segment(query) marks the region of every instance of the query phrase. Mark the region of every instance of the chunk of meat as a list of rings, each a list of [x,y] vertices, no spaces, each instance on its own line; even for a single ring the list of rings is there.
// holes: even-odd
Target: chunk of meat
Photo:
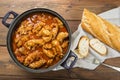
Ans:
[[[43,30],[42,35],[42,39],[46,42],[47,42],[51,41],[52,37],[52,35],[50,31],[48,30]]]
[[[43,34],[43,30],[45,30],[45,28],[43,28],[38,32],[39,33],[35,35],[41,37]]]
[[[47,50],[43,48],[43,52],[46,56],[50,58],[54,58],[56,56],[54,55],[52,50]]]
[[[35,69],[35,68],[39,68],[40,67],[46,63],[46,60],[42,59],[38,60],[40,61],[36,61],[30,64],[29,67]]]
[[[34,27],[32,31],[35,33],[38,33],[40,31],[43,26],[45,26],[45,23],[41,22],[38,22],[38,23],[34,25]]]
[[[48,42],[52,40],[52,35],[48,35],[50,36],[43,36],[42,39],[46,42]]]
[[[32,50],[30,49],[34,50],[37,46],[41,46],[45,44],[43,43],[45,43],[43,39],[34,39],[27,41],[24,45],[27,49]]]
[[[52,39],[55,39],[57,35],[58,31],[58,25],[56,23],[52,23],[51,25],[52,29],[51,34],[52,32]]]
[[[45,29],[46,28],[42,28],[41,31],[36,35],[40,37],[41,35],[42,37],[42,39],[46,42],[47,42],[51,41],[52,37],[52,35],[50,31]]]
[[[24,47],[20,47],[18,50],[21,54],[25,55],[29,54],[28,53]]]
[[[59,41],[55,39],[55,40],[52,41],[52,45],[55,46],[60,45]]]
[[[51,65],[53,61],[53,59],[49,59],[47,62],[45,67],[47,67]]]
[[[16,32],[21,35],[26,34],[27,34],[27,31],[25,30],[25,26],[21,25],[20,26]]]
[[[23,63],[25,59],[25,56],[18,56],[16,57],[19,62],[20,60],[20,63]]]
[[[18,30],[15,32],[21,35],[24,35],[32,33],[31,30],[32,32],[33,26],[35,24],[31,24],[25,21],[27,23],[25,25],[23,24],[20,25],[20,29],[19,27]]]
[[[56,22],[57,22],[59,27],[62,28],[63,28],[63,24],[61,20],[60,20],[56,17],[52,19]]]
[[[51,34],[49,30],[48,30],[43,27],[38,33],[37,36],[49,36]]]
[[[63,51],[61,46],[59,45],[55,47],[57,52],[62,53]]]
[[[68,33],[66,32],[60,32],[57,36],[57,40],[61,42],[63,42],[64,39],[68,37]]]
[[[23,43],[20,39],[17,43],[17,46],[18,48],[22,46],[23,44]]]
[[[45,29],[46,30],[43,30],[42,34],[43,32],[42,36],[49,36],[51,34],[50,31]]]
[[[15,38],[15,43],[16,43],[18,48],[22,46],[25,42],[29,40],[29,37],[26,35],[22,36],[20,36]]]
[[[33,62],[35,60],[37,60],[41,57],[39,57],[41,53],[41,52],[36,51],[30,54],[25,58],[24,65],[26,66]]]
[[[33,25],[35,24],[29,24],[25,27],[26,31],[31,31],[33,29]]]
[[[55,56],[57,55],[57,52],[54,46],[52,49]]]
[[[58,53],[62,53],[63,51],[61,46],[60,45],[59,41],[58,40],[54,40],[53,39],[52,44],[55,49],[54,48],[54,52]]]
[[[47,30],[50,30],[51,32],[52,28],[52,27],[48,25],[46,25],[43,27]]]
[[[43,48],[47,49],[51,49],[52,48],[52,44],[51,43],[47,43],[43,45]]]
[[[68,45],[68,41],[64,41],[61,46],[63,48],[67,47]]]

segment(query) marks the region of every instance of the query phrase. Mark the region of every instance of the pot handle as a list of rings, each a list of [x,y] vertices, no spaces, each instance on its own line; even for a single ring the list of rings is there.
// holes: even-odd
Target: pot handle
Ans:
[[[17,13],[13,11],[8,11],[10,12],[6,13],[2,20],[2,24],[6,26],[8,29],[10,25],[11,24],[6,22],[10,15],[12,14],[14,17],[15,18],[19,15]]]
[[[75,52],[70,51],[70,52],[67,58],[67,59],[60,65],[66,69],[68,69],[72,68],[75,64],[78,58],[76,54],[73,53]],[[72,57],[74,57],[74,61],[73,59],[71,63],[68,67],[67,61]]]

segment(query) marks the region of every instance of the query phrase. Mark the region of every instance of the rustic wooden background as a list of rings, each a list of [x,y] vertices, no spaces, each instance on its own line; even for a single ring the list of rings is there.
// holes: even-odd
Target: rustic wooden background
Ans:
[[[96,80],[120,80],[120,73],[107,67],[101,65],[96,69],[92,71],[84,69],[78,68],[74,68],[69,71],[65,70],[46,72],[48,73],[35,74],[27,72],[21,69],[14,63],[10,57],[6,47],[6,38],[8,30],[4,25],[2,25],[1,21],[3,17],[8,11],[12,10],[19,14],[29,9],[38,8],[47,8],[53,10],[57,12],[66,19],[73,33],[76,29],[80,22],[82,13],[84,8],[86,8],[96,13],[97,14],[117,7],[120,6],[120,0],[0,0],[0,80],[39,80],[48,80],[50,79],[55,80],[59,79],[58,80]],[[105,61],[105,63],[120,67],[120,58],[116,58],[112,59],[109,59]],[[13,17],[11,16],[8,20],[8,22],[12,20]]]

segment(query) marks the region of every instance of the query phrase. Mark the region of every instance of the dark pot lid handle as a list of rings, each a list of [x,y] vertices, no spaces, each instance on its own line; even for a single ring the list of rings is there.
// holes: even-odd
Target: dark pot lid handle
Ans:
[[[78,58],[76,54],[74,54],[71,50],[67,58],[67,59],[60,65],[66,69],[68,69],[72,68],[75,64]],[[68,62],[71,57],[73,57],[74,58],[70,64],[68,66]]]
[[[14,17],[15,18],[19,15],[17,13],[13,11],[8,11],[10,12],[6,13],[2,20],[2,24],[6,26],[8,29],[10,25],[11,24],[6,22],[10,15],[12,14]]]

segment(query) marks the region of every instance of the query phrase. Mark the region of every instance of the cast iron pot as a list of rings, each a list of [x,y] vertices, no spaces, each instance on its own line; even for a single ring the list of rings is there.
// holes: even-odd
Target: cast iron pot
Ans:
[[[51,10],[43,8],[35,8],[37,9],[32,9],[25,12],[19,15],[15,12],[13,11],[8,12],[4,17],[3,16],[2,22],[8,29],[9,27],[9,30],[7,36],[7,48],[11,57],[13,60],[17,65],[25,70],[29,71],[30,72],[38,73],[47,72],[51,70],[60,65],[66,69],[69,69],[73,67],[77,60],[77,56],[71,51],[70,52],[71,42],[71,32],[69,27],[66,21],[57,13]],[[43,12],[51,14],[59,18],[63,23],[67,30],[69,34],[69,44],[68,49],[66,53],[62,59],[54,65],[44,69],[32,69],[28,67],[25,66],[18,61],[15,56],[13,52],[12,45],[12,38],[13,34],[17,28],[17,25],[19,25],[23,19],[24,18],[30,14],[35,13],[37,12],[41,12],[39,13]],[[14,17],[13,21],[10,23],[8,23],[6,22],[10,15],[13,15]],[[69,58],[73,57],[74,57],[74,60],[72,61],[71,62],[69,65],[67,63],[69,59]]]

